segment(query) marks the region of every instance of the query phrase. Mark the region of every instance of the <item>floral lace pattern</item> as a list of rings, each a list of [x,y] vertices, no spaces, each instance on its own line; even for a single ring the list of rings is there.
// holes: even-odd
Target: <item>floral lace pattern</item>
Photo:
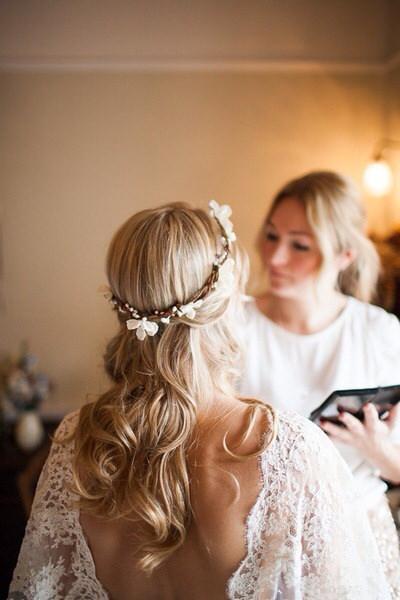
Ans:
[[[351,474],[333,446],[319,429],[301,417],[286,413],[280,413],[279,433],[274,443],[262,457],[263,490],[247,521],[247,556],[228,583],[228,595],[233,600],[263,599],[290,600],[385,600],[398,597],[390,593],[378,553],[378,549],[360,500],[355,497]]]
[[[369,520],[377,542],[379,552],[387,580],[390,586],[393,599],[400,600],[400,558],[399,539],[394,521],[385,497],[373,508],[368,511]]]
[[[107,600],[108,596],[96,578],[94,564],[79,522],[79,512],[75,503],[75,498],[69,488],[72,481],[72,473],[71,466],[73,450],[73,443],[65,444],[53,443],[51,453],[40,477],[30,519],[27,526],[16,569],[10,589],[9,600],[94,600]],[[76,422],[78,413],[76,411],[64,419],[57,432],[63,437],[70,431]]]
[[[389,600],[398,596],[391,594],[383,573],[376,544],[366,517],[353,493],[350,472],[324,434],[302,417],[280,412],[278,437],[261,457],[263,485],[257,500],[247,519],[247,555],[227,584],[227,595],[232,600]],[[76,499],[70,490],[73,443],[53,444],[51,453],[40,479],[31,515],[10,590],[9,600],[108,600],[108,595],[96,577],[94,563],[80,525]],[[64,419],[58,431],[62,436],[72,429],[77,417],[77,412]]]

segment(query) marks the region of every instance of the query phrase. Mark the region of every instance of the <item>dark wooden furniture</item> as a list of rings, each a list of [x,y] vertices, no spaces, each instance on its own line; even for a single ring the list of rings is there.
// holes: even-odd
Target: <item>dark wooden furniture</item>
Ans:
[[[15,444],[13,435],[14,425],[8,422],[4,427],[0,439],[0,600],[6,600],[8,590],[24,533],[32,502],[38,478],[48,454],[51,443],[51,435],[57,427],[59,420],[44,420],[46,434],[45,439],[39,448],[30,453],[22,452]]]

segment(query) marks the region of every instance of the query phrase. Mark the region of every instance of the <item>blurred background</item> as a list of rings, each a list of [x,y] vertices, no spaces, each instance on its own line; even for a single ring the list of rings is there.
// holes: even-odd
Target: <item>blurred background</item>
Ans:
[[[253,242],[272,195],[284,181],[311,169],[334,169],[352,176],[363,190],[370,231],[382,238],[400,226],[400,117],[400,0],[271,0],[132,1],[2,0],[0,7],[0,191],[1,263],[0,352],[16,352],[24,339],[55,386],[41,408],[44,415],[61,415],[103,390],[102,354],[105,343],[115,327],[115,317],[97,288],[105,283],[104,258],[109,238],[120,223],[136,210],[172,201],[186,201],[205,207],[209,199],[231,204],[236,232],[254,260],[253,281],[258,271]],[[372,193],[363,184],[364,169],[375,155],[384,156],[393,176],[392,185]]]

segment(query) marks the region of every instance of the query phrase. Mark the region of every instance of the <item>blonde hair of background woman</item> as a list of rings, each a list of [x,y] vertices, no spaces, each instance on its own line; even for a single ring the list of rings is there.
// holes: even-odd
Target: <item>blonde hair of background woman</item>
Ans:
[[[190,481],[186,456],[189,449],[196,441],[196,420],[199,406],[205,407],[218,394],[235,396],[234,383],[238,378],[241,353],[237,338],[240,292],[247,274],[247,258],[235,244],[232,250],[235,266],[236,281],[234,290],[219,286],[207,296],[192,321],[184,317],[171,322],[160,334],[140,342],[126,326],[124,317],[119,314],[119,331],[108,344],[105,355],[105,367],[112,381],[111,388],[95,402],[82,408],[75,435],[74,486],[79,496],[81,510],[105,518],[127,517],[137,523],[140,568],[150,573],[184,543],[191,520]],[[185,303],[204,283],[211,272],[220,233],[214,220],[201,210],[194,210],[183,204],[172,205],[143,211],[131,217],[117,232],[111,242],[107,259],[107,272],[111,290],[114,295],[143,312],[152,312],[179,303]],[[251,432],[259,409],[264,410],[271,429],[256,455],[262,452],[274,438],[276,426],[273,410],[259,401],[240,400],[249,405],[248,424],[243,440]],[[229,451],[225,438],[221,441],[227,452],[238,460],[248,458]]]
[[[315,171],[290,181],[281,188],[275,196],[265,220],[267,220],[282,200],[288,197],[295,197],[303,203],[309,223],[314,233],[322,255],[322,263],[319,276],[319,282],[323,281],[324,275],[324,269],[332,260],[335,254],[351,249],[355,254],[353,262],[339,274],[337,285],[339,290],[343,293],[365,301],[371,300],[375,291],[380,265],[378,254],[373,243],[366,237],[366,216],[358,190],[350,179],[334,172],[326,171]],[[259,245],[262,238],[263,231],[259,239]]]

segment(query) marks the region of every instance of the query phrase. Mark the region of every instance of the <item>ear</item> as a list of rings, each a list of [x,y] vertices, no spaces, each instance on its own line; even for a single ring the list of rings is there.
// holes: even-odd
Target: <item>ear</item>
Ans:
[[[339,271],[343,271],[349,267],[354,261],[357,256],[356,250],[352,248],[347,248],[349,249],[344,250],[337,255],[336,259],[337,267]]]

